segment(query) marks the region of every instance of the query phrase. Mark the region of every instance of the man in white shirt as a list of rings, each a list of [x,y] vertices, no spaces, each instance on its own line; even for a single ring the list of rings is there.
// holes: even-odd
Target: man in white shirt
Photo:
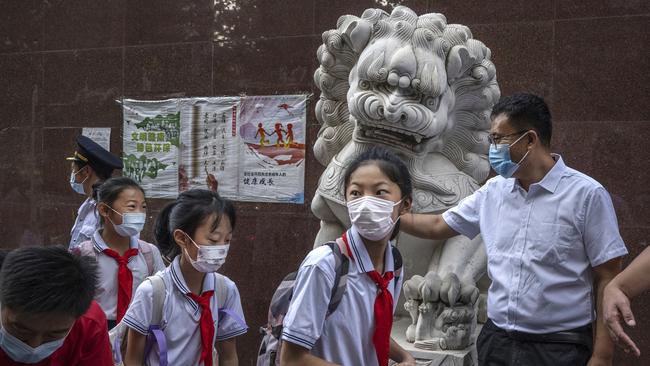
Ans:
[[[433,239],[444,239],[461,234],[473,238],[480,233],[486,246],[488,261],[488,274],[492,281],[488,294],[488,320],[477,340],[479,365],[612,365],[613,345],[602,322],[601,304],[594,304],[594,297],[601,300],[604,287],[620,270],[621,258],[627,251],[619,232],[611,199],[603,186],[591,178],[566,166],[560,156],[549,152],[552,128],[550,111],[542,98],[530,94],[520,93],[503,99],[493,107],[490,136],[490,164],[499,175],[487,181],[483,187],[442,215],[407,214],[401,217],[401,230],[416,236]],[[596,327],[595,342],[592,335],[592,323]]]

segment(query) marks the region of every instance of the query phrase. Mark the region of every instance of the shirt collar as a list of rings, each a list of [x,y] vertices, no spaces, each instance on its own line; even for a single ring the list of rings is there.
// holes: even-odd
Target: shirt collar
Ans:
[[[101,235],[101,229],[97,229],[94,233],[92,237],[93,246],[98,252],[102,252],[106,249],[109,249],[109,246],[106,244]],[[137,237],[130,237],[130,246],[129,244],[130,249],[139,249],[139,243]]]
[[[551,155],[555,162],[554,166],[549,170],[542,180],[538,182],[531,185],[532,187],[537,185],[551,193],[554,193],[566,169],[566,166],[561,156],[557,154],[552,153]],[[515,178],[507,178],[506,186],[510,192],[513,192],[517,186],[519,186],[518,180]]]
[[[187,295],[190,291],[183,276],[180,266],[180,261],[181,255],[177,255],[170,266],[170,270],[172,281],[177,288],[184,296],[184,297],[190,304],[193,308],[195,312],[199,311],[200,309],[199,305]],[[208,291],[214,290],[215,282],[214,276],[210,273],[206,273],[205,277],[203,281],[202,293]],[[215,295],[212,296],[213,300]]]
[[[371,272],[375,269],[360,235],[353,225],[347,232],[347,236],[350,248],[351,254],[356,263],[356,268],[359,273]],[[384,260],[384,272],[394,272],[394,262],[392,252],[392,241],[387,244]]]
[[[555,164],[551,169],[540,182],[536,183],[537,184],[549,192],[554,193],[566,169],[566,166],[563,161],[562,157],[558,154],[551,154],[552,158],[555,160]]]

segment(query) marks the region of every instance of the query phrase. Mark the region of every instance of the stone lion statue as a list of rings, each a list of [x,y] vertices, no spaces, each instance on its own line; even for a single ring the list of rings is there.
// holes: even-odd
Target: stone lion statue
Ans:
[[[312,203],[312,211],[322,222],[315,243],[322,243],[334,239],[350,225],[342,189],[342,175],[348,162],[372,145],[378,144],[392,149],[405,161],[412,175],[414,187],[413,211],[421,213],[441,213],[475,191],[487,178],[489,171],[487,156],[490,112],[500,95],[490,51],[483,43],[472,38],[472,32],[464,25],[448,24],[444,15],[432,13],[419,16],[407,7],[397,6],[391,14],[379,9],[368,9],[359,17],[346,15],[339,18],[336,28],[322,33],[323,44],[316,51],[320,65],[313,78],[321,92],[315,114],[322,126],[313,148],[316,158],[326,167]],[[476,312],[479,295],[477,282],[486,271],[486,255],[480,236],[472,241],[461,235],[439,243],[415,238],[401,233],[397,244],[403,254],[406,274],[415,275],[404,283],[405,307],[413,320],[406,333],[407,340],[422,348],[433,349],[464,349],[470,345],[470,337],[476,325]]]

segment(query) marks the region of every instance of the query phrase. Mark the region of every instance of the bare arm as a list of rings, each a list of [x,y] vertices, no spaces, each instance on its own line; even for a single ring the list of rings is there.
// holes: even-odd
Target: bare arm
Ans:
[[[594,349],[590,363],[599,364],[594,361],[604,362],[611,365],[613,357],[614,349],[614,345],[608,334],[604,321],[603,312],[603,297],[604,289],[607,285],[620,271],[622,259],[620,257],[608,261],[600,265],[593,268],[594,274],[594,286],[597,290],[597,319],[595,324],[596,330],[595,336]]]
[[[400,230],[417,237],[435,240],[441,240],[450,238],[459,234],[448,225],[442,217],[442,215],[420,214],[414,214],[408,213],[400,216]]]
[[[216,346],[219,357],[219,366],[238,366],[238,359],[236,347],[236,342],[235,338],[225,340],[216,342]]]
[[[305,348],[286,341],[283,341],[280,354],[280,366],[337,366],[336,364],[330,363],[311,354],[309,350]]]
[[[129,329],[127,335],[127,345],[126,354],[123,361],[124,366],[139,366],[143,365],[144,357],[144,350],[146,342],[146,336],[131,329]]]
[[[632,351],[637,357],[641,355],[638,347],[624,331],[620,322],[622,318],[628,326],[635,326],[636,322],[630,306],[630,299],[650,289],[650,281],[647,280],[647,274],[650,269],[650,248],[646,248],[627,268],[613,279],[606,287],[604,291],[603,304],[604,319],[612,338],[616,342],[627,351]]]
[[[405,350],[391,337],[390,342],[389,356],[391,360],[398,362],[398,366],[416,366],[416,361],[411,354],[410,354]]]

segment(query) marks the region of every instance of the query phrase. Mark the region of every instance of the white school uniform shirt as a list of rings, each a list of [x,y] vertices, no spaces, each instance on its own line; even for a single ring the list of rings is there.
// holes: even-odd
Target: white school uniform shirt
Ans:
[[[101,236],[101,229],[94,232],[92,239],[93,247],[96,253],[97,265],[97,271],[99,278],[98,286],[96,290],[95,299],[104,311],[108,320],[116,320],[118,284],[118,272],[119,266],[116,260],[103,253],[103,250],[110,249]],[[127,267],[131,270],[133,277],[133,281],[132,290],[134,295],[138,286],[149,276],[163,270],[165,266],[160,253],[156,246],[151,245],[153,260],[153,270],[151,274],[149,272],[145,257],[143,253],[139,248],[139,239],[135,236],[130,238],[130,249],[138,249],[138,255],[129,258]]]
[[[598,182],[586,175],[566,166],[560,156],[552,154],[556,163],[541,181],[530,186],[527,193],[514,178],[506,179],[499,176],[491,179],[477,191],[443,214],[444,221],[454,230],[472,239],[480,232],[486,247],[488,262],[488,274],[492,281],[488,294],[488,316],[499,328],[533,333],[547,333],[567,330],[590,324],[595,318],[595,310],[592,268],[628,253],[619,232],[616,217],[610,196]]]
[[[163,306],[162,327],[167,343],[169,365],[198,365],[201,352],[201,333],[199,324],[201,313],[200,306],[185,294],[190,292],[180,269],[180,256],[177,256],[169,267],[159,273],[164,280],[166,292]],[[139,286],[123,320],[128,327],[144,335],[148,334],[148,329],[151,324],[153,291],[150,281],[145,281]],[[216,283],[215,274],[206,274],[203,284],[202,292],[214,290],[210,303],[215,330],[215,336],[213,342],[226,340],[246,333],[248,328],[229,315],[219,318]],[[224,303],[224,308],[234,311],[243,321],[244,317],[239,292],[234,282],[226,277],[224,282],[227,287],[227,297]],[[147,360],[147,365],[154,366],[159,364],[158,348],[154,346]]]
[[[96,214],[96,201],[89,197],[81,205],[78,210],[76,219],[71,231],[71,239],[69,245],[69,250],[75,249],[83,242],[91,239],[95,231],[100,228],[99,220]]]
[[[374,271],[374,266],[360,236],[354,227],[348,231],[348,241],[353,258],[350,262],[346,290],[338,307],[330,316],[326,317],[335,275],[335,257],[328,246],[321,246],[311,251],[304,260],[299,268],[290,305],[283,322],[282,339],[310,350],[312,354],[327,361],[346,366],[378,366],[378,361],[372,338],[375,324],[374,305],[378,292],[377,286],[366,272]],[[393,297],[394,311],[397,305],[402,283],[403,276],[389,283],[388,288]],[[394,271],[394,263],[391,244],[386,247],[384,268],[386,272]]]

